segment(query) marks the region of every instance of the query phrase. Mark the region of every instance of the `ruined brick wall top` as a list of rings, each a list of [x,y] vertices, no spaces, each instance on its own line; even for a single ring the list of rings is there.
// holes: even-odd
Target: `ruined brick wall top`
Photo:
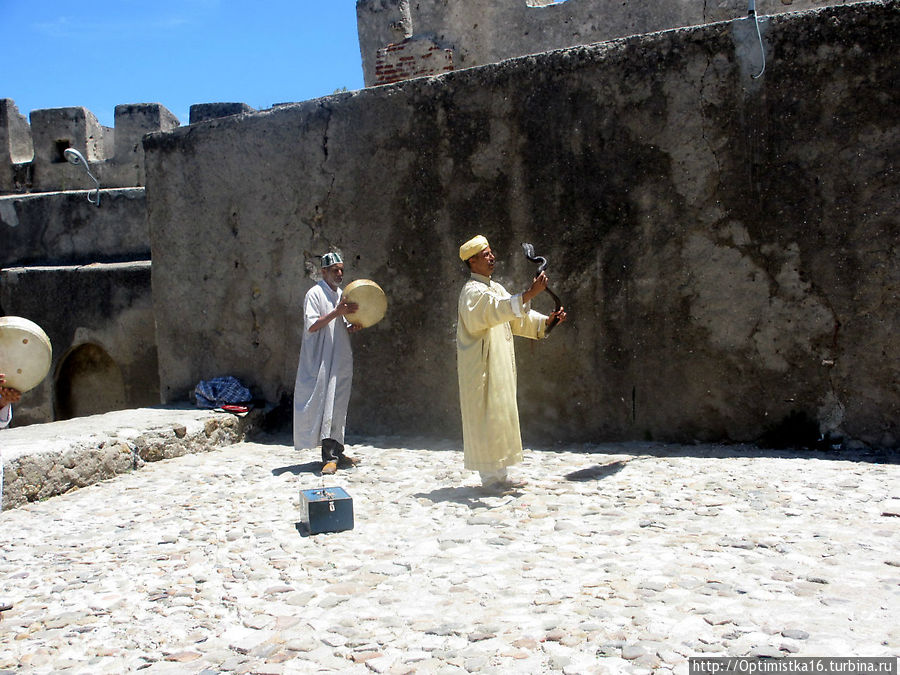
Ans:
[[[695,0],[645,0],[623,4],[620,0],[471,0],[422,0],[412,3],[407,0],[357,0],[357,25],[366,87],[393,81],[384,77],[385,62],[381,50],[410,39],[425,39],[447,52],[456,69],[487,64],[519,56],[686,26],[700,25],[747,16],[748,0],[725,0],[720,3],[702,3]],[[847,4],[863,0],[757,0],[757,11],[760,16],[832,5]],[[419,76],[423,73],[413,72],[403,79]]]

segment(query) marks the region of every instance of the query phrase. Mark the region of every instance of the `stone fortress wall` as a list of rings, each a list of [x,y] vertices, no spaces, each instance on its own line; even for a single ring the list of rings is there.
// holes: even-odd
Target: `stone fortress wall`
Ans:
[[[46,331],[54,348],[51,375],[16,406],[16,425],[24,425],[160,403],[159,381],[150,271],[151,251],[146,212],[143,135],[180,127],[179,119],[158,102],[117,105],[114,128],[102,126],[92,112],[82,107],[34,110],[27,120],[11,99],[0,99],[0,237],[0,315],[22,316],[37,322]],[[220,117],[254,110],[244,103],[209,103],[190,106],[190,124]],[[81,153],[101,187],[99,208],[87,198],[95,199],[95,184],[82,167],[70,164],[63,153],[70,147]]]
[[[0,253],[0,315],[22,316],[37,322],[47,332],[54,350],[50,376],[16,406],[16,425],[42,422],[159,403],[155,329],[150,282],[150,242],[146,220],[142,138],[146,133],[178,127],[179,121],[160,104],[137,104],[116,106],[114,128],[103,127],[89,110],[79,107],[32,111],[30,125],[11,99],[0,99],[0,232],[4,241]],[[99,207],[87,200],[96,186],[82,167],[69,164],[63,154],[68,147],[80,151],[101,186]]]
[[[92,112],[82,107],[34,110],[28,121],[11,99],[0,99],[0,284],[0,315],[22,316],[37,322],[46,331],[54,348],[51,375],[16,406],[16,426],[160,403],[159,382],[150,271],[151,248],[146,216],[143,135],[180,127],[179,119],[159,103],[136,103],[116,106],[114,127],[102,126]],[[244,103],[208,103],[190,106],[190,124],[254,110]],[[70,164],[63,153],[70,147],[81,153],[101,187],[99,208],[87,199],[95,199],[95,184],[82,167]]]
[[[357,18],[365,85],[369,86],[492,63],[520,56],[676,28],[733,20],[747,15],[750,0],[721,0],[715,3],[692,0],[645,0],[626,2],[614,0],[506,0],[491,2],[479,0],[357,0]],[[757,15],[769,15],[861,1],[857,0],[759,0],[755,2]]]
[[[316,256],[334,246],[344,253],[347,281],[362,277],[381,283],[390,298],[387,318],[355,336],[355,383],[348,424],[353,432],[460,435],[454,344],[457,296],[466,274],[456,254],[460,242],[481,231],[499,254],[498,280],[514,291],[525,288],[534,271],[519,245],[528,240],[551,261],[550,275],[572,318],[545,342],[518,344],[521,418],[526,442],[613,439],[748,440],[813,431],[895,448],[900,438],[898,264],[900,229],[897,218],[898,62],[893,46],[900,20],[897,0],[886,0],[769,16],[760,21],[769,64],[761,78],[755,28],[745,18],[544,53],[151,134],[144,139],[162,397],[177,401],[202,377],[231,372],[276,402],[291,395],[299,345],[300,306],[315,274]]]
[[[198,380],[233,373],[273,403],[289,398],[297,361],[299,304],[315,276],[315,255],[331,247],[343,250],[350,278],[373,277],[389,292],[389,315],[381,324],[356,336],[356,381],[349,422],[350,432],[459,435],[453,344],[456,294],[465,274],[454,254],[460,242],[481,230],[502,255],[498,278],[511,289],[524,285],[533,271],[518,245],[529,240],[551,260],[551,275],[573,318],[545,343],[518,345],[523,432],[527,440],[754,440],[804,419],[821,432],[887,447],[899,446],[898,285],[897,158],[897,61],[890,48],[898,25],[898,2],[882,1],[760,18],[768,69],[760,79],[757,37],[746,18],[573,48],[257,112],[239,102],[194,106],[188,128],[154,104],[123,106],[114,130],[103,129],[83,108],[32,112],[30,162],[27,123],[8,99],[0,108],[0,213],[0,233],[11,243],[0,266],[0,314],[22,314],[48,327],[57,350],[49,389],[18,420],[43,421],[91,397],[78,395],[121,380],[120,399],[98,405],[144,405],[135,399],[182,400]],[[104,188],[99,210],[84,199],[92,185],[82,170],[59,161],[65,141],[85,153]],[[583,0],[569,0],[538,11],[575,10]],[[358,7],[396,8],[404,3],[359,1]],[[452,52],[442,66],[475,65]],[[360,42],[365,64],[368,41],[360,24]],[[485,20],[505,4],[484,8]]]

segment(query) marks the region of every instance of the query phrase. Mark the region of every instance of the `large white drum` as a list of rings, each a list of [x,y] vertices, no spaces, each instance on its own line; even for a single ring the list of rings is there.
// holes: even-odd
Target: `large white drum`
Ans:
[[[11,387],[23,393],[39,385],[49,371],[52,358],[52,348],[49,338],[37,324],[21,317],[7,316],[0,318],[0,370],[6,377],[5,387]]]
[[[359,305],[357,311],[344,317],[350,322],[365,328],[372,326],[382,319],[386,313],[387,303],[386,295],[382,289],[376,282],[366,279],[360,279],[347,284],[342,296],[348,301]]]

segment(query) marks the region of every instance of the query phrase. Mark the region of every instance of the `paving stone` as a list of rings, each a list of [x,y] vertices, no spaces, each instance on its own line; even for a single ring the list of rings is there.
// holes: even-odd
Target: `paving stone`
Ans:
[[[786,629],[781,632],[781,635],[784,637],[799,640],[805,640],[809,638],[809,634],[805,631],[798,629]]]
[[[634,660],[646,654],[645,649],[639,645],[624,645],[621,650],[621,657],[627,660]]]
[[[308,537],[299,528],[299,490],[321,485],[314,456],[293,451],[288,437],[276,436],[161,461],[86,488],[1,513],[4,555],[0,558],[0,591],[14,606],[0,615],[0,671],[121,673],[250,672],[284,673],[326,671],[354,673],[677,672],[692,655],[819,656],[826,653],[888,654],[900,647],[900,589],[888,561],[897,560],[900,533],[884,525],[873,534],[872,521],[896,493],[900,468],[839,455],[825,459],[738,446],[599,445],[589,454],[563,448],[548,452],[528,450],[517,472],[530,483],[512,496],[483,493],[453,443],[407,447],[395,439],[379,438],[348,444],[366,463],[329,479],[354,498],[354,529]],[[567,473],[611,462],[624,462],[622,470],[593,480],[567,481]],[[851,469],[858,488],[837,487]],[[852,644],[840,637],[852,629]]]

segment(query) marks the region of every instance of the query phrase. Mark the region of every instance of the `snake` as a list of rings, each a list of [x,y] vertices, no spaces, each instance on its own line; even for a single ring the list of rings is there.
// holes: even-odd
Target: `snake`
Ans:
[[[535,276],[537,276],[547,268],[548,261],[545,257],[536,255],[533,245],[529,243],[523,243],[522,246],[525,257],[530,261],[539,265]],[[556,294],[547,286],[546,290],[555,302],[555,308],[554,312],[558,312],[562,307],[562,303]],[[558,322],[558,316],[552,319],[545,331],[545,335],[549,333]]]

